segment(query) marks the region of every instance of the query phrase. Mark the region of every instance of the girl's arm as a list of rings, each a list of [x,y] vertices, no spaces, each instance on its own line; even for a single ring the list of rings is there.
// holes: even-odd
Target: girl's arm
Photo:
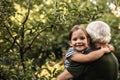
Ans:
[[[102,48],[98,50],[94,51],[91,52],[87,54],[77,53],[70,56],[70,59],[77,62],[84,62],[82,63],[86,62],[89,62],[94,61],[100,58],[106,53],[108,53],[112,51],[108,48],[110,47],[104,47],[106,48]]]

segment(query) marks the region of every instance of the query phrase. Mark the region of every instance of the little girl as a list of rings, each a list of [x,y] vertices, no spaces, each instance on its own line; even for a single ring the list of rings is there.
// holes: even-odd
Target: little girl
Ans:
[[[66,80],[70,79],[74,77],[78,77],[78,76],[82,75],[82,72],[79,71],[84,71],[85,67],[83,66],[86,66],[85,62],[89,62],[94,61],[98,59],[104,55],[106,53],[112,52],[111,51],[112,48],[110,48],[110,45],[105,46],[98,50],[90,52],[91,51],[90,48],[89,43],[90,45],[90,38],[88,34],[87,33],[85,28],[78,25],[75,25],[71,30],[69,36],[69,43],[71,47],[69,49],[66,55],[65,56],[65,68],[64,72],[60,74],[57,78],[57,80]],[[77,63],[74,59],[79,59],[76,61],[78,61]],[[76,55],[77,53],[77,57]],[[78,55],[79,53],[79,57]],[[72,51],[74,52],[71,52]]]

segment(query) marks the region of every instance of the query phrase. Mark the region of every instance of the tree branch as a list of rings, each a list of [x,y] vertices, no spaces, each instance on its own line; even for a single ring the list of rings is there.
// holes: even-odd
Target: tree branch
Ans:
[[[50,26],[48,27],[46,27],[39,31],[37,35],[34,37],[29,45],[29,46],[33,46],[31,45],[33,44],[35,40],[40,34],[41,33],[48,28],[53,28]],[[26,48],[25,51],[26,52],[29,48]]]
[[[28,19],[30,12],[30,0],[28,0],[28,11],[26,16],[23,22],[22,21],[22,25],[26,25],[25,24]]]
[[[3,51],[1,55],[5,54],[6,53],[14,46],[16,40],[15,38],[11,46],[5,50]]]
[[[5,26],[8,32],[8,33],[17,45],[20,47],[20,45],[19,44],[13,36],[11,32],[7,26]],[[9,23],[8,25],[10,26]],[[7,23],[6,22],[6,24],[7,24]]]

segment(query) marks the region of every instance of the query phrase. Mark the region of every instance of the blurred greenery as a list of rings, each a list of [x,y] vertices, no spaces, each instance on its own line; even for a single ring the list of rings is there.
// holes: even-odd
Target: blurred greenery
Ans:
[[[96,20],[100,20],[104,21],[110,25],[112,32],[112,39],[110,43],[115,46],[115,53],[120,63],[120,16],[116,16],[110,6],[116,6],[115,11],[119,6],[120,8],[120,1],[118,0],[1,0],[0,3],[0,56],[0,76],[1,80],[31,80],[29,79],[36,80],[34,79],[41,80],[55,80],[57,75],[64,69],[63,60],[63,56],[69,46],[68,43],[68,35],[69,31],[73,25],[78,24],[82,24],[86,26],[89,22]]]

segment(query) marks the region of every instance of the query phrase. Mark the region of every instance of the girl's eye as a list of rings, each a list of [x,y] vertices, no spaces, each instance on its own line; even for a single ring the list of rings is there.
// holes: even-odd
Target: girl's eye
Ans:
[[[74,41],[78,40],[76,39],[78,38],[73,38]]]
[[[84,40],[86,38],[84,37],[80,37],[81,40]]]

